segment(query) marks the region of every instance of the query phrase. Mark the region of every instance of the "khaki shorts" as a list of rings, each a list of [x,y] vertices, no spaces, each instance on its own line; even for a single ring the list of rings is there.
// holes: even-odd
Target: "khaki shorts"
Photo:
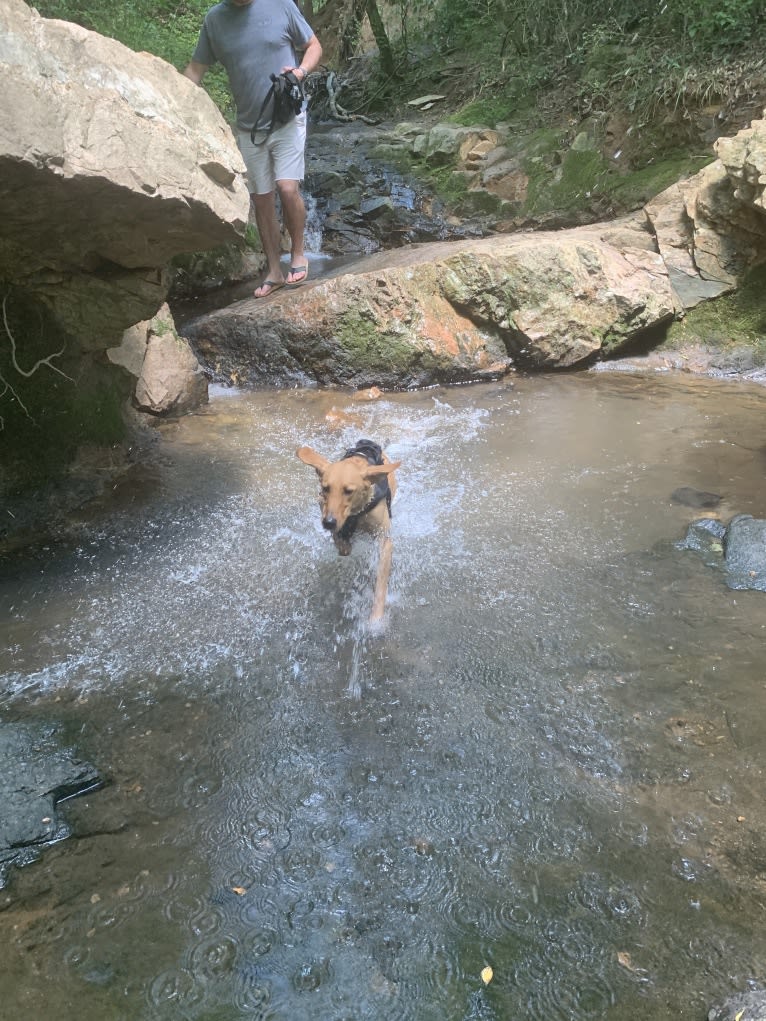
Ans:
[[[256,135],[256,144],[251,143],[250,132],[238,131],[237,141],[246,166],[249,186],[250,194],[266,194],[275,190],[276,180],[303,180],[304,175],[306,126],[306,114],[304,110],[288,123],[274,130],[259,144],[259,139],[263,138],[262,132]]]

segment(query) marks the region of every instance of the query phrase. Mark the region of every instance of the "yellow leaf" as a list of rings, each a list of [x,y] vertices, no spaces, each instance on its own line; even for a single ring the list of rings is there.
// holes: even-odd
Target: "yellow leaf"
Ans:
[[[635,970],[629,953],[625,952],[618,952],[617,955],[618,962],[620,965],[628,970],[633,971]]]
[[[734,1021],[741,1021],[742,1018],[745,1012],[744,1009],[740,1011],[739,1011],[735,1017]]]
[[[232,891],[239,896],[243,896],[246,892],[246,888],[240,886],[232,887]]]
[[[485,985],[488,985],[492,981],[493,977],[493,970],[490,966],[486,966],[481,973],[481,978]]]

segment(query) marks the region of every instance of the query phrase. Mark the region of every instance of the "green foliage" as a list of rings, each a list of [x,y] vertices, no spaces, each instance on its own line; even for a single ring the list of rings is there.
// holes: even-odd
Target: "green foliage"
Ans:
[[[720,52],[720,50],[745,45],[758,30],[758,26],[766,24],[766,16],[763,0],[672,0],[661,7],[660,21],[667,24],[675,38],[686,39],[693,48],[703,52]]]

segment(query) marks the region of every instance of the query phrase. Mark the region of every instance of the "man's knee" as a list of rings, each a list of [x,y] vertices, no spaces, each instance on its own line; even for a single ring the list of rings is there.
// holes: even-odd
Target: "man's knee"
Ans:
[[[280,198],[283,202],[301,198],[300,182],[296,180],[286,179],[276,181],[277,188]]]

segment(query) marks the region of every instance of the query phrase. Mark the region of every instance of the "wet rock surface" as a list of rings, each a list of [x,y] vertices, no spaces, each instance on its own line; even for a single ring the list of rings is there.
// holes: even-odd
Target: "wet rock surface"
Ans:
[[[679,549],[690,550],[700,553],[708,565],[724,569],[727,586],[734,590],[749,590],[766,591],[766,520],[757,519],[749,515],[742,514],[734,516],[727,526],[716,518],[705,518],[692,522],[684,539],[676,545]]]
[[[481,236],[489,232],[492,221],[480,216],[464,219],[449,217],[444,204],[426,184],[413,175],[396,168],[404,150],[400,143],[396,144],[388,130],[354,122],[341,126],[335,124],[313,125],[307,144],[307,168],[305,186],[315,205],[314,215],[321,226],[323,251],[330,255],[359,255],[419,242],[449,240]]]
[[[712,1008],[707,1015],[707,1021],[766,1021],[766,990],[753,990],[744,993],[738,994],[728,998],[721,1004]]]
[[[4,722],[0,728],[0,887],[4,887],[10,867],[28,864],[37,859],[44,848],[69,836],[71,830],[60,809],[61,804],[78,795],[101,788],[105,783],[93,765],[79,759],[75,751],[66,746],[56,725]]]

